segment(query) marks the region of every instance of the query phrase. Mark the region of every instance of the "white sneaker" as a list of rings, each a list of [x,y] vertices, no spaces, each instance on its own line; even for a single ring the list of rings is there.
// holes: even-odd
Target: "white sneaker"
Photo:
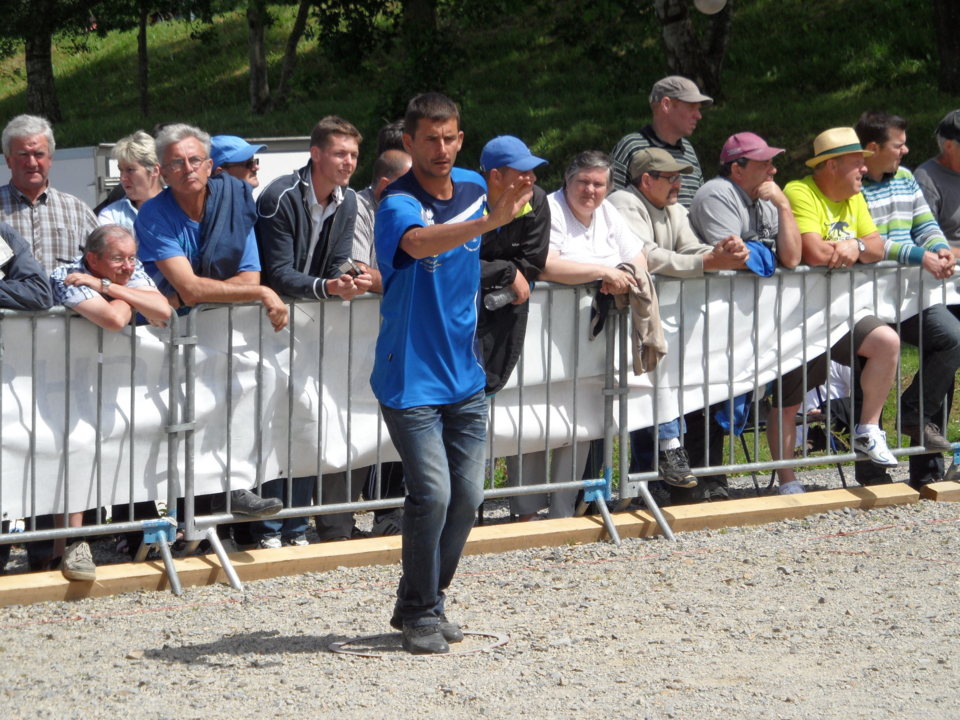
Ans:
[[[886,433],[878,428],[869,430],[855,435],[853,439],[853,447],[856,452],[866,455],[874,464],[891,467],[898,465],[898,461],[891,453],[886,442]]]
[[[779,485],[779,495],[788,495],[805,493],[805,489],[801,481],[797,480]]]
[[[276,549],[281,547],[281,539],[276,536],[267,536],[259,539],[259,547],[263,549]]]
[[[307,546],[310,544],[306,536],[302,534],[290,538],[285,540],[285,544],[289,546],[299,547],[302,546]]]

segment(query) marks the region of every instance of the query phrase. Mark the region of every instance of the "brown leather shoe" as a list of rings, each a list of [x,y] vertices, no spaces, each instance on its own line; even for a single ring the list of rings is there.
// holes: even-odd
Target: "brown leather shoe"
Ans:
[[[953,451],[953,446],[941,433],[938,426],[932,423],[926,423],[922,431],[917,426],[902,426],[901,434],[909,436],[914,444],[922,446],[929,451],[942,452]]]

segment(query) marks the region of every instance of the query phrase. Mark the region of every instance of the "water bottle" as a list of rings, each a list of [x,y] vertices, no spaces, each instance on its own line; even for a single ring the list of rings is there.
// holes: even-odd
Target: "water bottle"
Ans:
[[[511,287],[506,287],[489,292],[485,295],[483,300],[485,308],[490,311],[496,310],[516,300],[517,294],[515,290]]]

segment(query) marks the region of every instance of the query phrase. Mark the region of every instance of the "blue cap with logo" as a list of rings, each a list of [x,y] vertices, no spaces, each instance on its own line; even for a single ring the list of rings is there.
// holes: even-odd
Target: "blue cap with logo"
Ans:
[[[524,142],[515,136],[503,135],[490,140],[483,148],[480,159],[481,168],[484,172],[503,167],[509,167],[521,172],[529,171],[549,161],[533,155]]]
[[[266,148],[266,145],[253,145],[238,136],[226,135],[218,135],[211,138],[211,155],[214,170],[225,163],[243,162],[250,159],[257,153]]]

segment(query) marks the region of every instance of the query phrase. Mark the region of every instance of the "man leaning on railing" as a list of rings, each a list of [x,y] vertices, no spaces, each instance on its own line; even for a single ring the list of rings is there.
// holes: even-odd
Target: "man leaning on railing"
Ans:
[[[784,191],[789,200],[801,234],[803,261],[808,265],[845,269],[856,263],[874,263],[883,258],[883,243],[860,192],[865,171],[864,156],[871,153],[863,150],[853,128],[835,128],[823,132],[814,139],[814,155],[805,163],[814,170],[811,176],[788,183]],[[897,465],[897,460],[890,452],[879,424],[883,404],[894,382],[899,358],[899,339],[895,332],[873,315],[858,320],[852,329],[830,348],[829,357],[844,364],[853,364],[850,352],[852,334],[854,351],[860,359],[859,387],[862,392],[858,422],[853,430],[853,448],[876,465],[890,467]],[[794,457],[796,430],[795,417],[807,389],[821,385],[827,374],[827,354],[807,362],[805,388],[802,365],[782,377],[782,395],[774,394],[775,407],[768,423],[768,440],[773,459]],[[791,468],[780,468],[780,494],[802,493],[805,489]]]
[[[869,111],[861,116],[855,129],[865,149],[874,153],[865,159],[867,172],[864,178],[862,192],[883,240],[886,258],[906,265],[923,267],[937,284],[954,274],[956,261],[952,251],[928,206],[918,184],[909,170],[901,166],[901,160],[908,153],[905,118],[883,112]],[[943,401],[948,392],[952,392],[954,375],[960,366],[960,322],[943,303],[937,303],[900,322],[899,329],[901,341],[918,347],[921,352],[920,369],[900,398],[901,432],[911,438],[912,444],[926,447],[930,454],[909,456],[910,482],[914,487],[944,479],[943,452],[951,452],[952,446],[946,437],[947,427],[936,424],[943,415]]]
[[[86,240],[83,253],[72,261],[55,269],[51,276],[50,281],[56,303],[73,310],[106,330],[117,331],[128,325],[135,312],[139,312],[151,324],[162,327],[166,325],[172,311],[169,304],[146,273],[136,255],[136,244],[129,230],[118,225],[110,224],[95,229]],[[64,549],[65,540],[59,539],[54,542],[54,556],[62,555],[61,570],[67,579],[77,581],[91,581],[95,579],[95,566],[89,544],[84,540],[79,540]],[[82,527],[83,512],[70,512],[68,518],[69,527]]]

